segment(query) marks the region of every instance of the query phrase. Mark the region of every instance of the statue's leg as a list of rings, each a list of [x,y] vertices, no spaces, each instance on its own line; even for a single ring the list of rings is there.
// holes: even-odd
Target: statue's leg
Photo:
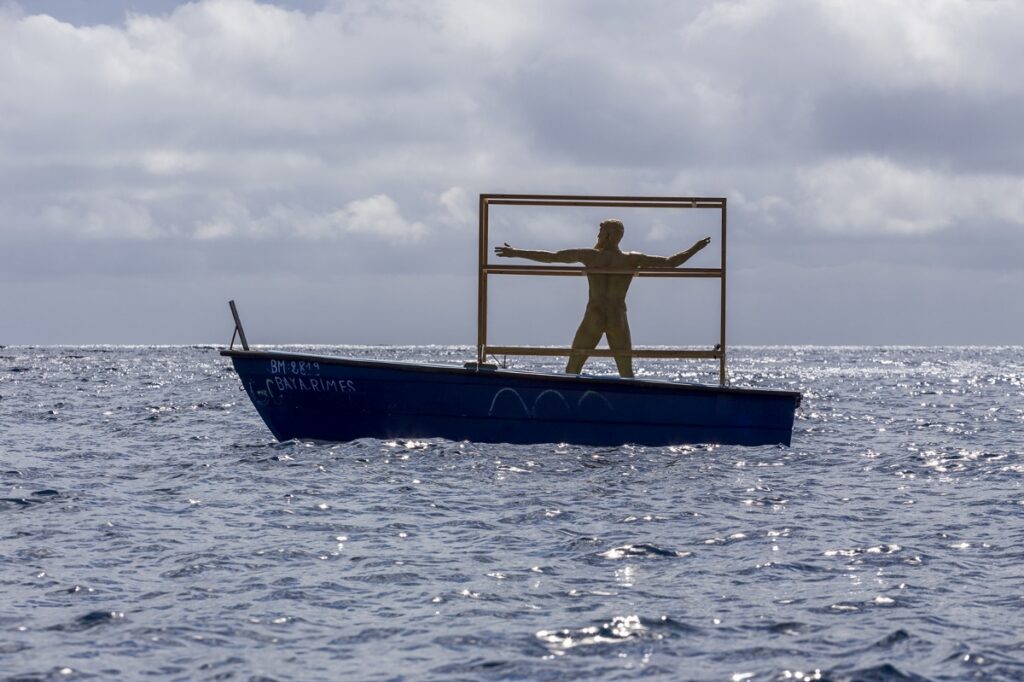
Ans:
[[[607,330],[607,336],[609,347],[612,351],[632,351],[631,336],[626,311],[622,309],[621,313],[609,314]],[[628,378],[633,377],[632,356],[616,356],[615,360],[620,376]]]
[[[604,323],[603,316],[597,314],[589,308],[586,313],[578,328],[572,344],[573,350],[591,350],[596,347],[604,331]],[[584,354],[570,356],[565,372],[571,374],[579,374],[588,356]]]

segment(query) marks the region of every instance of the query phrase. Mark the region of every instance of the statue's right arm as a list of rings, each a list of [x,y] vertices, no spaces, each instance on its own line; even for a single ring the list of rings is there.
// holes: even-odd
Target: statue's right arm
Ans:
[[[582,249],[571,249],[554,252],[537,250],[526,250],[516,249],[506,244],[495,247],[495,253],[500,257],[506,257],[523,258],[544,263],[571,263],[584,262],[585,256],[583,252],[588,250]]]

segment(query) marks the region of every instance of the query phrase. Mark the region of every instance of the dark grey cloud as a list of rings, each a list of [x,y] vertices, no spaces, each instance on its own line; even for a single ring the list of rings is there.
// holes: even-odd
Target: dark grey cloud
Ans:
[[[25,10],[35,14],[44,14],[74,25],[83,27],[100,25],[119,24],[129,15],[150,15],[157,16],[169,14],[188,0],[32,0],[20,4]],[[306,12],[321,11],[331,0],[276,0],[276,5]]]
[[[814,141],[821,152],[831,154],[872,154],[959,173],[994,173],[1017,174],[1024,165],[1024,131],[1019,124],[1024,118],[1024,99],[1020,95],[1000,92],[968,92],[913,87],[896,91],[846,90],[825,93],[815,104]]]

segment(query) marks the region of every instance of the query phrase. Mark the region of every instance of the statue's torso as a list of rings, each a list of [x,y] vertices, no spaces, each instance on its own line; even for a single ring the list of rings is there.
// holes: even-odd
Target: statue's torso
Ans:
[[[607,310],[620,309],[625,309],[625,299],[634,275],[630,274],[618,274],[588,273],[589,291],[588,307],[592,306]],[[587,268],[600,269],[634,269],[633,259],[627,254],[617,250],[594,250],[593,254],[586,263]]]

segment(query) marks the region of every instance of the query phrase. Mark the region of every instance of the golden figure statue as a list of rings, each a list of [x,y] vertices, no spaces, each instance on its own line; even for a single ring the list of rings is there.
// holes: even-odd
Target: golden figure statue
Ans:
[[[710,237],[700,240],[688,249],[668,257],[654,256],[636,252],[622,252],[618,246],[625,232],[621,220],[609,219],[601,222],[597,242],[593,248],[570,249],[553,252],[515,249],[506,243],[495,248],[496,256],[524,258],[544,263],[581,263],[588,269],[634,270],[643,267],[657,267],[674,268],[680,266],[711,242]],[[625,299],[634,274],[588,273],[589,297],[586,311],[573,340],[572,347],[574,351],[592,351],[605,334],[610,350],[630,352],[632,348]],[[565,372],[578,375],[589,355],[585,352],[570,356]],[[621,377],[633,377],[632,357],[615,355],[615,361]]]

